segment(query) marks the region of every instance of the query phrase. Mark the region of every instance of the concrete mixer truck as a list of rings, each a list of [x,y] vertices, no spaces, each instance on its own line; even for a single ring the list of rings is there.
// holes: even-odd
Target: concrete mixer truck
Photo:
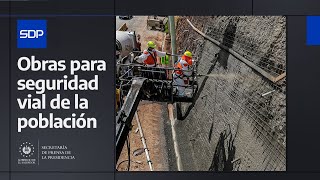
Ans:
[[[116,53],[117,59],[121,59],[125,58],[133,51],[140,51],[140,44],[134,31],[116,31]]]
[[[128,28],[127,28],[126,24],[123,24],[116,32],[116,63],[119,64],[124,64],[131,63],[133,59],[137,54],[138,53],[132,53],[134,52],[141,51],[141,46],[140,39],[139,35],[136,35],[134,31],[127,31]],[[117,67],[117,73],[115,74],[119,75],[122,71],[126,71],[127,67],[123,68]]]

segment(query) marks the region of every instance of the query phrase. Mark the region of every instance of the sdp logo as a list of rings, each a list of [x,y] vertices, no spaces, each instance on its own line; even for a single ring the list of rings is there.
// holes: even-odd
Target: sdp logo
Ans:
[[[47,46],[47,21],[45,20],[17,20],[17,47],[20,48],[46,48]]]

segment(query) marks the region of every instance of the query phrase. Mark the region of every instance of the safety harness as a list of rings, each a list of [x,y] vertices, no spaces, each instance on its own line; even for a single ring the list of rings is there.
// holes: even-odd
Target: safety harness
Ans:
[[[181,61],[176,62],[175,67],[181,70],[176,70],[175,69],[174,74],[173,78],[175,79],[179,79],[177,78],[183,79],[183,73],[179,74],[176,72],[178,71],[182,72],[182,66],[180,62]]]
[[[156,58],[153,53],[154,52],[150,52],[149,50],[147,50],[148,52],[152,57],[154,61],[154,66],[155,68],[157,63],[155,62],[157,62]],[[156,52],[155,51],[155,53],[156,53]]]

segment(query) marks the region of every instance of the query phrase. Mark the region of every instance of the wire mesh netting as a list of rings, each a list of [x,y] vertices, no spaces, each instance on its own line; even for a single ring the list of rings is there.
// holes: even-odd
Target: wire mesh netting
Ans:
[[[189,42],[180,44],[181,49],[185,49],[192,50],[199,64],[198,69],[198,73],[210,75],[206,77],[199,79],[200,93],[199,97],[189,115],[189,119],[195,118],[199,118],[198,122],[189,120],[185,125],[186,131],[191,131],[196,127],[200,127],[207,128],[209,122],[206,122],[206,126],[201,124],[202,121],[212,121],[213,129],[209,132],[215,132],[210,139],[217,142],[219,138],[219,134],[229,123],[234,133],[238,134],[235,143],[237,150],[236,157],[241,158],[243,162],[239,169],[244,170],[285,170],[286,166],[286,84],[285,78],[276,83],[270,81],[225,51],[216,46],[215,44],[205,39],[200,35],[194,32],[190,26],[182,26],[185,32],[178,37],[178,42]],[[223,16],[219,17],[206,17],[205,22],[198,21],[202,17],[194,17],[190,18],[191,22],[196,22],[198,28],[217,41],[232,49],[270,74],[274,76],[278,76],[286,72],[286,61],[285,40],[286,36],[285,21],[285,17],[256,17],[252,16],[248,17],[244,16],[232,17]],[[209,145],[202,143],[197,144],[205,155],[198,155],[197,159],[205,161],[205,157],[212,156],[213,151],[209,141]],[[206,134],[198,132],[204,140],[207,136]],[[215,59],[213,55],[218,53],[219,57]]]

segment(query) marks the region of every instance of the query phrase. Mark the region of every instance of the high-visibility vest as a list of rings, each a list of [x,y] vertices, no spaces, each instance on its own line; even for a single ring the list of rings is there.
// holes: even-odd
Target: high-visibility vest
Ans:
[[[147,55],[148,55],[146,60],[144,60],[144,64],[149,65],[155,65],[157,61],[157,54],[158,53],[154,52],[149,53],[146,49],[143,53]]]
[[[179,69],[180,70],[175,70],[175,74],[179,75],[183,75],[182,66],[183,65],[179,62],[175,65],[175,69]]]
[[[183,70],[186,70],[188,66],[192,65],[192,59],[190,58],[185,57],[187,56],[183,56],[182,55],[181,60],[178,61],[175,66],[175,69],[179,69],[180,70],[175,70],[176,75],[181,76],[179,75],[183,75]]]
[[[161,64],[166,65],[170,64],[169,63],[169,56],[167,55],[163,57],[161,57]]]

